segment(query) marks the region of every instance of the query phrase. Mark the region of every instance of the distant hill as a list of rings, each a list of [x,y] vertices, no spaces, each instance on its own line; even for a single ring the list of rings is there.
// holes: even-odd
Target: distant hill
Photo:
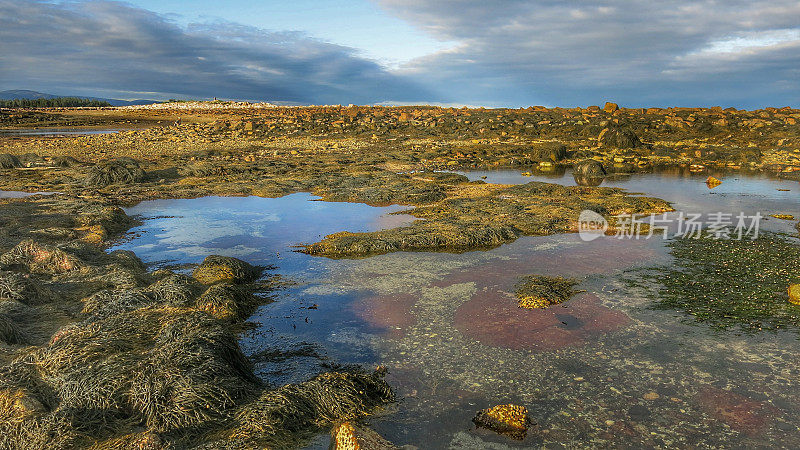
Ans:
[[[3,91],[0,91],[0,100],[33,99],[50,99],[66,97],[78,97],[87,99],[107,102],[113,106],[146,105],[160,102],[153,100],[134,100],[128,101],[124,100],[79,96],[63,96],[44,93],[28,90],[7,90]]]

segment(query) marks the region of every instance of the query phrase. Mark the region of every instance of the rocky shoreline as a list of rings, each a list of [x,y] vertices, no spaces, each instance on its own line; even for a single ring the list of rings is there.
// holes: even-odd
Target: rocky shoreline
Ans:
[[[0,127],[20,127],[47,124],[145,120],[149,123],[177,120],[174,125],[102,135],[62,138],[0,137],[0,190],[59,193],[0,202],[0,447],[27,448],[206,446],[210,448],[262,445],[295,446],[314,432],[369,414],[394,399],[382,372],[342,367],[297,385],[266,387],[255,377],[235,338],[254,309],[268,300],[272,278],[239,261],[212,257],[191,276],[165,271],[150,272],[131,252],[105,252],[109,242],[134,224],[119,207],[155,198],[193,198],[211,195],[276,197],[298,192],[312,192],[326,200],[413,207],[404,213],[420,219],[408,226],[369,233],[336,233],[306,247],[307,254],[349,258],[399,251],[462,251],[495,247],[523,236],[575,232],[579,211],[589,208],[607,217],[619,214],[670,211],[668,201],[629,195],[624,190],[586,186],[567,187],[537,182],[516,186],[489,184],[442,170],[512,167],[547,173],[591,159],[602,174],[647,171],[662,165],[768,171],[790,178],[800,173],[800,111],[786,108],[745,111],[726,109],[621,109],[609,103],[602,108],[494,110],[421,107],[307,107],[0,111]]]

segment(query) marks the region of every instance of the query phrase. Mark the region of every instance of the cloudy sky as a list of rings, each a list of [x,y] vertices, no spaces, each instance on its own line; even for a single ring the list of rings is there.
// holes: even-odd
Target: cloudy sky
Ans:
[[[243,1],[194,0],[68,1],[0,0],[0,89],[31,89],[49,93],[124,98],[224,98],[312,104],[432,103],[495,106],[585,106],[611,100],[626,106],[800,106],[800,0],[601,0],[561,1],[547,0],[305,0]]]

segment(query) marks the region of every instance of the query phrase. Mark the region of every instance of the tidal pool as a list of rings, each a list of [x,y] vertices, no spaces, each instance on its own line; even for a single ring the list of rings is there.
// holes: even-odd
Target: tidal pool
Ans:
[[[106,128],[97,128],[93,129],[85,128],[21,128],[17,129],[0,129],[0,137],[5,136],[25,136],[48,137],[83,135],[109,134],[121,131],[121,129],[117,128],[110,129]]]
[[[127,210],[145,221],[115,248],[131,249],[153,266],[177,266],[200,261],[209,254],[227,254],[258,264],[277,266],[273,271],[293,283],[274,294],[275,302],[262,306],[251,319],[257,326],[242,337],[241,346],[254,361],[259,375],[273,385],[304,380],[330,363],[386,364],[389,382],[398,390],[400,401],[369,421],[372,427],[397,445],[451,449],[601,446],[628,447],[718,446],[731,447],[800,446],[800,391],[794,388],[800,372],[800,343],[797,332],[751,334],[714,331],[678,312],[653,309],[648,293],[623,282],[633,269],[671,262],[661,237],[636,240],[605,236],[586,243],[575,234],[523,238],[494,250],[463,253],[396,253],[360,259],[332,260],[293,252],[293,246],[314,241],[335,231],[365,231],[401,225],[413,219],[398,207],[376,208],[361,204],[320,202],[305,193],[273,199],[251,197],[148,201]],[[677,209],[689,212],[800,213],[799,183],[745,175],[727,175],[721,186],[709,191],[704,176],[661,173],[640,175],[603,183],[671,200]],[[519,275],[535,274],[577,277],[584,292],[564,304],[541,310],[519,310],[512,295]],[[478,409],[509,402],[524,404],[537,424],[522,442],[473,428],[471,419]],[[774,231],[795,232],[793,221],[771,219],[762,225]],[[308,448],[327,448],[328,438],[322,434]]]

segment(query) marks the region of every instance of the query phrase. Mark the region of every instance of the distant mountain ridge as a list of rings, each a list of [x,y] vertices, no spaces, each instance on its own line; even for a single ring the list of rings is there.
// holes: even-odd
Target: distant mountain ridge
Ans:
[[[150,100],[130,100],[132,101],[113,99],[70,95],[66,96],[50,94],[29,90],[6,90],[4,91],[0,91],[0,100],[33,99],[50,99],[66,97],[75,97],[106,102],[114,106],[144,105],[156,103],[160,101]]]

